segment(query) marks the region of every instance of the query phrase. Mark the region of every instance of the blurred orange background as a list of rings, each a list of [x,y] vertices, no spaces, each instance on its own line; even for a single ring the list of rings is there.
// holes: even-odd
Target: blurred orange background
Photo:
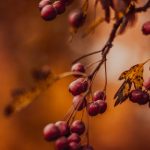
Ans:
[[[61,120],[69,108],[72,102],[72,98],[68,91],[68,84],[71,82],[72,78],[66,79],[58,82],[51,87],[27,108],[9,118],[5,118],[3,115],[3,109],[11,100],[10,94],[13,89],[19,87],[31,87],[34,83],[31,76],[31,72],[33,68],[39,68],[45,64],[49,64],[52,70],[56,73],[64,72],[70,69],[71,62],[76,58],[88,52],[100,49],[103,45],[107,38],[111,29],[112,24],[107,26],[105,22],[96,29],[95,33],[83,39],[78,35],[74,38],[72,43],[68,43],[69,32],[68,31],[67,17],[69,10],[78,6],[77,2],[72,6],[70,6],[64,15],[60,16],[52,22],[46,22],[41,19],[39,11],[37,7],[39,1],[4,0],[6,1],[1,1],[0,8],[0,84],[0,146],[0,150],[53,150],[53,144],[45,142],[42,135],[43,128],[47,123]],[[138,15],[138,21],[134,27],[128,29],[124,35],[118,36],[108,57],[108,91],[107,96],[108,106],[108,110],[105,114],[90,119],[90,141],[96,150],[150,150],[150,109],[146,106],[140,106],[127,101],[123,104],[115,108],[113,106],[114,102],[113,95],[122,83],[117,80],[120,73],[133,65],[144,61],[150,57],[150,37],[142,35],[141,28],[143,23],[149,20],[150,16],[150,10],[146,13]],[[94,89],[102,89],[104,82],[103,68],[96,79]],[[87,62],[94,62],[99,56],[94,56],[89,58]],[[149,75],[148,66],[146,66],[144,74],[146,79]]]

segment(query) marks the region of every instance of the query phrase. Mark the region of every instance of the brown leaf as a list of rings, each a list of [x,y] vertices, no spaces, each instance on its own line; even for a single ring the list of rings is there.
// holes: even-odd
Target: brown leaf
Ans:
[[[18,89],[14,91],[16,92],[13,92],[12,96],[12,100],[9,105],[6,106],[4,112],[6,116],[10,116],[12,113],[17,112],[25,108],[30,104],[43,92],[48,89],[49,86],[53,84],[56,80],[58,80],[57,76],[55,76],[51,71],[48,76],[46,77],[48,78],[43,78],[43,81],[42,79],[38,82],[36,82],[36,85],[32,88],[30,90],[26,90]]]
[[[118,106],[116,105],[120,104],[125,101],[128,97],[132,84],[133,83],[129,80],[125,80],[124,82],[116,93],[114,97],[116,100],[115,105],[113,106]]]

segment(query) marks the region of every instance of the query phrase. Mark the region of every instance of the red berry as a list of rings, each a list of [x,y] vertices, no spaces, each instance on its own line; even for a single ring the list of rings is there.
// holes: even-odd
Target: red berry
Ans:
[[[97,100],[96,102],[99,106],[99,113],[101,114],[105,112],[107,108],[107,103],[105,101],[101,100]]]
[[[60,132],[58,128],[55,124],[49,123],[51,124],[46,125],[43,132],[44,138],[48,141],[54,140],[58,138],[60,136]]]
[[[81,146],[80,144],[75,142],[71,142],[70,144],[69,142],[69,150],[80,150]]]
[[[40,10],[45,6],[49,4],[51,4],[51,0],[42,0],[39,2],[39,6],[38,6]]]
[[[69,129],[70,131],[68,124],[64,121],[59,121],[55,123],[55,124],[58,128],[60,132],[61,137],[62,136],[66,136],[69,135]]]
[[[74,142],[79,143],[81,140],[80,136],[76,133],[72,133],[68,138],[68,142],[71,143],[69,142]]]
[[[135,103],[141,100],[143,95],[143,94],[142,90],[138,89],[135,89],[134,91],[133,89],[129,95],[129,99],[133,102]]]
[[[56,140],[55,145],[56,149],[59,150],[68,150],[69,147],[68,142],[66,137],[60,137],[60,138]]]
[[[142,97],[142,98],[138,100],[138,104],[142,105],[146,104],[149,100],[149,94],[147,92],[143,92]]]
[[[78,78],[78,79],[72,82],[69,86],[69,90],[72,94],[73,95],[75,96],[80,94],[86,91],[88,87],[88,81],[84,78]]]
[[[77,120],[73,122],[70,128],[70,129],[72,133],[76,133],[80,135],[84,133],[85,129],[85,126],[83,122],[79,120]]]
[[[83,24],[85,20],[85,18],[83,14],[82,10],[78,9],[79,10],[76,10],[70,13],[69,18],[69,23],[72,27],[77,28],[78,28],[83,25]]]
[[[89,145],[85,145],[83,146],[82,146],[81,150],[93,150],[95,149],[91,146]]]
[[[84,65],[80,63],[77,63],[73,65],[71,69],[72,72],[79,72],[84,73],[85,71]]]
[[[59,1],[55,1],[53,4],[53,8],[54,7],[57,13],[57,14],[61,14],[65,12],[65,4],[62,2],[58,0]]]
[[[55,9],[52,5],[46,5],[46,7],[45,5],[41,11],[41,16],[44,20],[48,21],[52,20],[56,17],[57,13]]]
[[[106,100],[106,95],[104,91],[101,91],[99,90],[95,92],[93,96],[93,101],[102,100]]]
[[[80,95],[78,95],[74,97],[73,100],[73,104],[74,108],[75,108],[79,111],[83,109],[85,107],[86,103],[84,97]],[[78,106],[78,110],[77,108]]]
[[[98,104],[95,102],[93,102],[89,104],[87,108],[88,113],[90,116],[94,116],[98,115],[99,111],[99,109],[100,109]]]
[[[144,22],[142,29],[143,34],[148,35],[150,34],[150,21],[149,21],[145,23]]]
[[[143,84],[146,90],[150,90],[150,79],[149,77],[146,81],[145,80]]]

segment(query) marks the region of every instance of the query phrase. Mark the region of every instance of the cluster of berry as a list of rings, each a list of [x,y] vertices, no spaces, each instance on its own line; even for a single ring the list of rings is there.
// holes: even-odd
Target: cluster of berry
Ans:
[[[85,131],[89,132],[88,131],[88,126],[86,130],[86,127],[86,126],[83,120],[74,120],[75,115],[71,114],[67,120],[63,121],[59,121],[55,123],[51,123],[46,126],[43,131],[44,137],[47,141],[55,141],[55,146],[57,150],[94,150],[94,149],[91,145],[87,144],[88,142],[86,144],[82,144],[81,141],[81,135],[85,133]],[[95,116],[99,114],[101,114],[105,112],[107,108],[106,97],[106,95],[104,91],[96,91],[93,95],[91,100],[90,101],[87,97],[86,92],[89,91],[89,79],[85,77],[80,77],[82,76],[78,74],[82,74],[86,72],[85,66],[80,63],[77,63],[72,66],[71,70],[77,79],[74,81],[69,85],[69,89],[70,93],[74,96],[73,99],[73,109],[75,112],[80,111],[84,109],[86,109],[88,115],[91,116]],[[71,123],[70,121],[71,117],[72,119]]]
[[[73,2],[73,0],[58,0],[54,2],[51,1],[53,0],[41,0],[39,4],[39,8],[41,13],[41,17],[45,20],[48,21],[52,20],[57,17],[56,16],[61,14],[65,12],[66,6],[67,6]],[[85,16],[83,13],[82,9],[77,9],[73,11],[72,11],[69,16],[68,19],[69,24],[74,28],[78,28],[83,25],[84,22],[86,17]]]
[[[95,116],[99,114],[101,114],[105,112],[107,108],[107,104],[105,100],[106,100],[106,95],[104,91],[99,90],[94,93],[92,98],[92,102],[88,102],[88,99],[87,99],[81,94],[87,91],[89,86],[88,80],[84,78],[79,77],[79,78],[74,81],[69,85],[69,89],[70,93],[74,96],[73,100],[73,104],[75,108],[80,111],[86,107],[87,111],[90,116]],[[84,66],[80,63],[77,63],[73,65],[71,71],[74,72],[80,72],[84,73],[85,71],[85,70]]]
[[[129,98],[132,102],[137,103],[141,105],[143,105],[149,102],[150,102],[150,96],[148,92],[150,89],[150,78],[146,81],[145,81],[143,85],[144,85],[145,90],[139,89],[132,90],[130,94],[129,93]]]
[[[64,13],[67,5],[72,4],[70,3],[74,0],[58,0],[54,2],[51,1],[53,0],[41,0],[39,4],[39,8],[41,13],[41,17],[45,20],[48,21],[52,20],[58,15]]]
[[[150,21],[149,21],[145,23],[144,22],[142,29],[143,34],[146,35],[150,35]]]
[[[48,124],[44,129],[43,134],[44,134],[44,138],[48,141],[55,141],[55,146],[57,150],[95,150],[89,145],[81,145],[81,137],[80,137],[85,131],[85,125],[82,121],[78,120],[75,120],[69,127],[68,123],[65,121],[59,121],[54,124],[52,123]]]

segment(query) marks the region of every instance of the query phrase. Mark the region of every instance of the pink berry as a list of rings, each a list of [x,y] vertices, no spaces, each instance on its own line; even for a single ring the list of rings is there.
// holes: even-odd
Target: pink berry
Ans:
[[[59,150],[68,150],[69,147],[67,138],[65,137],[60,137],[60,138],[56,140],[55,145],[56,149]]]
[[[149,21],[145,23],[144,22],[142,29],[143,34],[145,35],[149,35],[150,33],[150,21]]]
[[[143,84],[146,90],[150,90],[150,79],[149,77],[146,81],[145,80]]]
[[[88,113],[90,116],[94,116],[98,115],[99,111],[99,109],[100,109],[98,104],[95,102],[93,102],[89,104],[87,108]]]
[[[95,149],[91,146],[89,145],[85,145],[83,146],[82,146],[81,150],[93,150]]]
[[[105,112],[107,108],[107,103],[105,101],[101,100],[97,100],[96,102],[99,106],[99,113],[101,114]]]
[[[80,150],[81,146],[80,143],[72,142],[70,142],[69,145],[69,150]]]
[[[83,25],[83,24],[85,20],[85,18],[83,14],[82,10],[78,9],[70,13],[69,18],[69,23],[72,27],[77,28],[78,28]]]
[[[49,141],[57,139],[60,135],[60,132],[57,126],[54,126],[56,125],[51,123],[47,125],[46,125],[44,129],[43,133],[45,140]]]
[[[73,65],[71,69],[72,72],[79,72],[84,73],[85,71],[84,65],[80,63],[77,63]]]
[[[71,143],[69,142],[74,142],[79,143],[81,140],[80,136],[76,133],[72,133],[68,138],[68,142]]]
[[[85,92],[87,90],[88,86],[88,81],[84,78],[78,78],[78,79],[72,82],[69,86],[69,90],[72,94],[74,96],[78,95]]]
[[[58,0],[53,3],[53,7],[54,7],[57,13],[57,14],[61,14],[65,12],[65,4],[62,2]]]
[[[104,91],[101,91],[99,90],[95,92],[93,96],[93,101],[102,100],[106,100],[106,95]]]
[[[73,104],[74,108],[75,108],[79,111],[83,109],[84,108],[85,108],[86,103],[84,97],[80,95],[78,95],[74,97],[73,100]],[[78,110],[77,108],[78,106]]]
[[[83,122],[79,120],[77,120],[73,122],[70,128],[70,129],[72,133],[76,133],[80,135],[84,133],[85,129],[85,126]]]
[[[52,5],[46,5],[46,7],[45,5],[41,11],[41,16],[44,20],[48,21],[52,20],[56,17],[57,13],[55,9]]]
[[[66,136],[69,135],[69,129],[70,131],[68,124],[64,121],[59,121],[55,123],[55,124],[58,128],[60,132],[61,137],[62,136]]]
[[[135,103],[141,100],[143,95],[143,94],[142,90],[138,89],[135,89],[134,91],[133,89],[129,95],[129,99],[133,102]]]
[[[38,6],[40,10],[45,6],[49,4],[51,4],[51,0],[42,0],[39,2],[39,6]]]

